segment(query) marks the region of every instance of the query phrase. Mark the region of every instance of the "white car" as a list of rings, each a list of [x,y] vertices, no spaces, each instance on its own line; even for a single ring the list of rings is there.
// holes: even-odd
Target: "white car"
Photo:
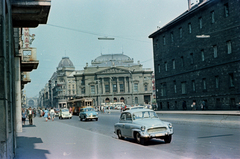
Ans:
[[[173,129],[173,127],[171,123],[162,121],[158,118],[158,116],[153,110],[145,109],[133,109],[131,110],[127,110],[123,112],[122,112],[120,117],[119,122],[114,125],[114,129],[115,129],[114,133],[117,134],[117,135],[119,139],[123,139],[126,137],[135,139],[138,143],[143,144],[147,141],[152,138],[158,138],[163,139],[166,143],[170,143],[172,139]]]
[[[71,119],[72,118],[72,114],[68,112],[70,111],[66,108],[62,108],[64,109],[60,109],[59,114],[59,119],[67,118]]]

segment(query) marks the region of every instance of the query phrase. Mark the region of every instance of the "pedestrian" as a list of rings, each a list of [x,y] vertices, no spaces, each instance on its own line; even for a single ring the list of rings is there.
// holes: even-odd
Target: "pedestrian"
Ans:
[[[43,112],[41,107],[39,111],[39,116],[42,117]]]
[[[186,101],[183,101],[182,106],[184,111],[185,110],[187,109],[186,105]]]
[[[72,113],[72,107],[69,108],[69,113],[73,114]]]
[[[55,117],[55,112],[53,108],[53,106],[50,111],[50,117],[52,120],[53,122]]]
[[[25,125],[26,117],[27,117],[27,113],[25,109],[23,107],[22,114],[22,124]]]
[[[192,110],[196,110],[196,102],[193,102],[191,106]]]
[[[201,108],[202,110],[206,109],[205,106],[205,101],[203,100],[201,104]]]
[[[32,117],[33,111],[31,107],[29,107],[28,112],[29,124],[32,125],[33,123],[32,119],[33,115]]]
[[[46,119],[46,123],[48,121],[48,117],[49,113],[47,108],[45,108],[44,113],[44,118]]]
[[[36,116],[36,109],[34,107],[33,112],[34,119]]]

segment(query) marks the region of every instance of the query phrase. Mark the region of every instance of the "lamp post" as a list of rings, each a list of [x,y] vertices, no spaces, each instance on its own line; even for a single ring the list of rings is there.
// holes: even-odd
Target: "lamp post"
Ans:
[[[96,80],[97,82],[97,99],[100,94],[100,99],[98,99],[98,103],[100,107],[101,105],[101,93],[99,89],[100,80]]]

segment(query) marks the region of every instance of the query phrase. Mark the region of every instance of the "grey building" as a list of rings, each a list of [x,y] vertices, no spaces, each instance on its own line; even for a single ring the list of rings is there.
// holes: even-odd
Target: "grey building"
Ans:
[[[134,64],[134,60],[126,55],[122,54],[102,54],[102,55],[93,60],[92,61],[90,67],[87,63],[83,70],[78,72],[74,75],[76,82],[76,86],[77,96],[82,97],[92,97],[94,101],[95,106],[102,104],[100,103],[115,102],[123,102],[129,105],[142,104],[149,104],[152,100],[152,73],[151,69],[147,69],[143,68],[140,62]]]
[[[237,109],[237,105],[240,101],[240,58],[239,54],[240,48],[240,12],[239,8],[240,4],[240,0],[201,0],[196,4],[191,7],[191,0],[189,0],[189,9],[161,28],[149,36],[153,41],[156,94],[157,101],[159,109],[183,109],[182,104],[185,101],[188,110],[193,102],[196,102],[197,109],[201,109],[200,104],[205,101],[207,109]]]

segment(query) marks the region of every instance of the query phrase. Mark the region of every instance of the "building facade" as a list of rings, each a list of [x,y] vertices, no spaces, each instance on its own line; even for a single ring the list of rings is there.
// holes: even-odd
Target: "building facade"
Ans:
[[[146,104],[150,104],[152,100],[152,73],[151,69],[144,69],[140,63],[134,63],[133,59],[123,54],[102,54],[102,55],[91,61],[91,66],[86,65],[83,70],[78,72],[74,75],[76,82],[76,91],[78,97],[92,97],[94,101],[94,106],[101,105],[101,103],[116,102],[123,102],[128,105],[134,105],[139,104],[141,105]]]
[[[153,41],[156,94],[157,101],[159,109],[183,109],[184,100],[188,109],[192,108],[189,106],[195,101],[197,109],[201,109],[201,102],[205,101],[207,109],[217,110],[218,109],[237,109],[237,103],[240,102],[240,58],[239,54],[240,48],[240,14],[239,10],[240,0],[200,0],[198,4],[191,6],[191,1],[189,0],[189,9],[185,12],[149,36]]]

